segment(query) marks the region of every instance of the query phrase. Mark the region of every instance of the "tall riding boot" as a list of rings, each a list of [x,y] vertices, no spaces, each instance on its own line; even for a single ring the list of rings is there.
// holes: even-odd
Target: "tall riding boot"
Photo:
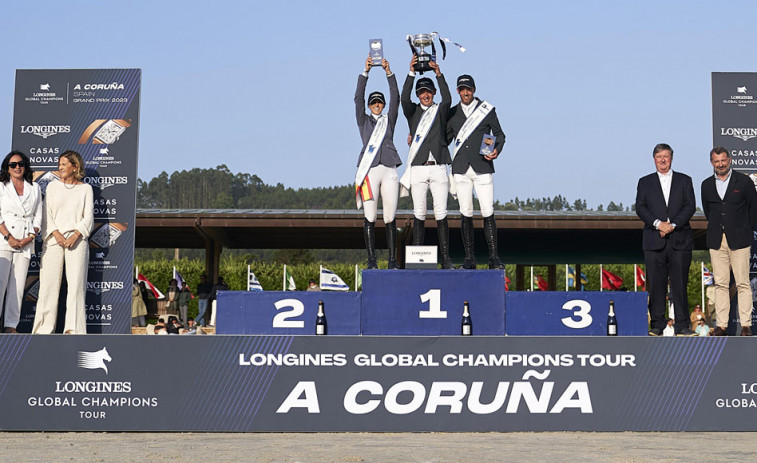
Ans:
[[[442,269],[453,269],[454,267],[450,255],[449,229],[448,220],[446,217],[441,220],[437,220],[437,230],[441,258]]]
[[[425,220],[421,220],[414,217],[413,220],[413,245],[423,245],[425,236]]]
[[[497,235],[496,223],[493,215],[483,219],[484,227],[484,233],[488,248],[488,252],[489,256],[488,263],[490,269],[504,269],[505,267],[500,260],[498,256]]]
[[[388,263],[388,269],[398,269],[399,267],[396,260],[396,253],[397,233],[396,220],[385,224],[386,232],[386,239],[389,256]]]
[[[364,237],[366,246],[367,254],[367,269],[377,269],[376,251],[375,240],[375,223],[371,222],[364,218]]]
[[[465,255],[464,261],[461,268],[468,269],[475,269],[476,265],[474,249],[474,237],[473,218],[471,217],[461,216],[461,227],[462,237]]]

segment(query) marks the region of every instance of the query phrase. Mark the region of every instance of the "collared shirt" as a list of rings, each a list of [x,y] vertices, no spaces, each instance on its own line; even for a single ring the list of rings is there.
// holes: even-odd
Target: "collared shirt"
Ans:
[[[477,102],[475,99],[468,105],[466,105],[461,102],[460,105],[467,119],[469,117],[475,109],[476,107]]]
[[[729,183],[731,177],[732,169],[728,171],[728,175],[725,180],[721,180],[716,174],[714,175],[715,179],[715,184],[717,192],[722,201],[724,199]]]
[[[672,168],[665,174],[663,174],[658,171],[657,173],[662,189],[666,205],[667,206],[669,204],[669,200],[672,181],[673,173]]]

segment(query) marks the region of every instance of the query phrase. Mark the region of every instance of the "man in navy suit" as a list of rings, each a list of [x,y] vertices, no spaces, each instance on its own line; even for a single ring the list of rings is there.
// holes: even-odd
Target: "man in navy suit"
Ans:
[[[749,278],[749,265],[754,226],[757,221],[757,194],[754,183],[745,174],[731,170],[731,154],[726,148],[717,147],[710,151],[710,160],[714,170],[714,175],[704,180],[701,186],[701,193],[703,210],[708,221],[706,244],[710,251],[715,289],[716,326],[713,336],[725,336],[729,318],[730,306],[729,284],[732,271],[737,288],[739,316],[742,328],[741,336],[751,336],[752,296]]]
[[[672,171],[673,150],[668,144],[657,144],[653,151],[656,172],[641,178],[637,185],[636,212],[644,223],[642,243],[647,272],[647,287],[649,294],[649,308],[651,323],[649,335],[660,336],[666,326],[666,289],[669,281],[671,298],[675,314],[675,334],[681,336],[693,336],[697,334],[690,327],[687,293],[688,278],[694,244],[692,231],[689,222],[696,209],[694,192],[691,178],[684,174]]]

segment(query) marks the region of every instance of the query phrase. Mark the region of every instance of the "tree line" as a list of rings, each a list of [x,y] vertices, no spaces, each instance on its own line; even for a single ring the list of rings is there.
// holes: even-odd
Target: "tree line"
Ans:
[[[269,185],[256,175],[247,173],[232,173],[225,164],[212,169],[196,169],[176,171],[169,175],[166,171],[148,181],[139,179],[137,185],[137,207],[145,209],[312,209],[347,210],[355,208],[354,185],[311,188],[289,188],[280,183]],[[585,199],[568,200],[561,195],[551,197],[519,199],[515,198],[503,203],[498,200],[494,203],[495,210],[516,211],[591,211]],[[606,207],[600,204],[596,210],[620,211],[633,209],[610,201]],[[400,198],[398,209],[412,210],[412,199]],[[449,197],[449,210],[459,209],[457,201]]]

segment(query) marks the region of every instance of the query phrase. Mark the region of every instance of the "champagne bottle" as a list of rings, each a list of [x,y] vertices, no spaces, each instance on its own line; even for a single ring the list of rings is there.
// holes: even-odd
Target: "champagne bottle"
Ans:
[[[610,299],[609,306],[609,310],[607,322],[607,336],[618,336],[618,326],[616,317],[615,312],[614,301]]]
[[[324,304],[322,300],[318,303],[318,312],[316,320],[316,326],[315,335],[327,335],[327,322],[324,310]]]
[[[464,310],[462,320],[462,336],[468,336],[472,335],[472,322],[469,310],[469,302],[464,300]]]

